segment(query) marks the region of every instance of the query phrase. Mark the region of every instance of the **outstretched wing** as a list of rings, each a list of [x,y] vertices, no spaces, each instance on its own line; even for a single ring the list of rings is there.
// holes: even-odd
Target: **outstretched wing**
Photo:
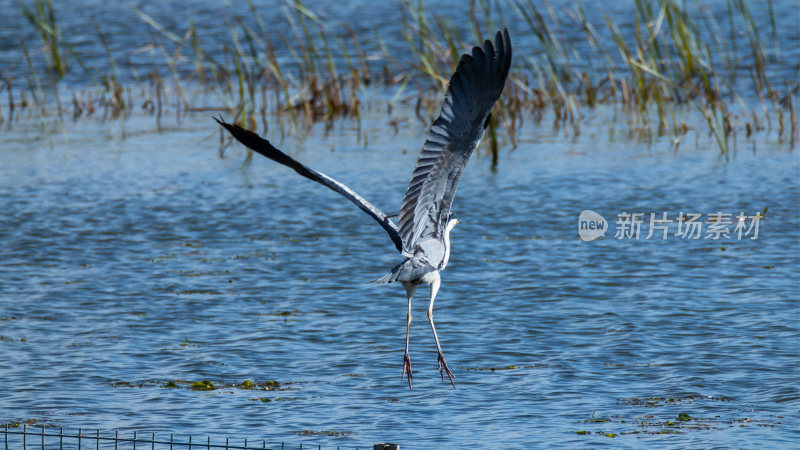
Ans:
[[[402,245],[397,226],[391,221],[387,215],[365,199],[345,185],[300,163],[273,146],[268,140],[262,138],[257,134],[234,124],[226,123],[220,118],[213,118],[220,124],[237,140],[254,151],[272,160],[295,170],[300,175],[324,185],[345,197],[378,222],[387,232],[398,250],[402,250]]]
[[[486,39],[482,48],[477,46],[472,49],[472,54],[463,55],[449,83],[439,117],[434,122],[421,149],[411,181],[403,202],[398,221],[405,256],[413,256],[418,245],[431,238],[438,239],[442,236],[459,180],[470,157],[480,141],[486,128],[491,110],[502,91],[510,68],[512,53],[508,30],[496,33],[495,44]]]

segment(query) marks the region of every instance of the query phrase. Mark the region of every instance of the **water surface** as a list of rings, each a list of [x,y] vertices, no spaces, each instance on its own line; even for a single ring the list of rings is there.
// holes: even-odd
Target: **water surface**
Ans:
[[[485,154],[476,156],[465,173],[453,208],[461,222],[452,232],[453,250],[435,306],[437,328],[458,389],[439,379],[434,343],[425,316],[425,288],[415,302],[411,341],[414,391],[401,379],[406,301],[402,287],[369,284],[402,260],[383,230],[346,200],[276,164],[256,157],[248,165],[238,144],[219,152],[218,128],[206,113],[190,114],[177,122],[170,112],[158,121],[136,109],[119,121],[96,116],[69,122],[23,110],[0,126],[0,422],[28,421],[45,426],[235,437],[349,448],[394,441],[407,448],[474,447],[793,447],[800,441],[800,290],[798,157],[773,129],[735,138],[729,153],[720,155],[701,118],[677,108],[691,128],[676,148],[670,138],[654,136],[651,143],[628,138],[622,112],[602,107],[585,112],[579,137],[552,127],[552,116],[537,123],[527,117],[516,149],[502,135],[499,167],[493,171]],[[388,116],[378,98],[392,98],[396,90],[365,89],[361,126],[346,120],[281,139],[273,126],[269,137],[299,159],[340,180],[389,213],[398,210],[426,127],[401,103]],[[97,20],[115,54],[126,54],[124,69],[146,74],[162,56],[140,47],[159,40],[127,5],[95,2],[81,9],[56,5],[66,38],[92,71],[108,72],[108,56],[86,21],[86,11]],[[758,237],[681,240],[673,222],[669,238],[633,239],[614,238],[618,213],[662,214],[763,213]],[[199,24],[203,43],[229,42],[229,22],[236,17],[256,27],[247,11],[181,1],[137,5],[173,32],[183,35],[191,17]],[[395,5],[351,2],[319,6],[330,30],[382,31],[389,47],[403,48]],[[37,48],[36,37],[19,15],[0,15],[0,65],[19,91],[27,72],[18,42]],[[777,86],[796,79],[798,41],[793,2],[774,2],[782,59],[769,66]],[[578,236],[578,215],[587,208],[605,216],[611,228],[602,239],[583,243]],[[541,57],[541,50],[523,24],[509,20],[517,56]],[[609,4],[586,12],[597,26],[605,12],[630,37],[632,12]],[[282,10],[258,3],[262,15],[282,33],[291,33]],[[70,88],[93,89],[77,69],[61,81],[66,103]],[[431,4],[468,34],[454,1]],[[584,39],[562,29],[563,38],[585,56]],[[758,23],[769,23],[764,5],[750,5]],[[380,61],[377,41],[365,39],[366,51]],[[220,389],[192,390],[191,383],[207,380]],[[709,2],[710,13],[719,15],[721,2]],[[0,1],[3,10],[18,8],[17,2]],[[575,59],[574,68],[585,69],[591,61]],[[774,57],[768,26],[762,34]],[[257,389],[238,386],[251,379]]]
[[[124,140],[118,122],[78,121],[62,133],[43,137],[37,120],[21,121],[3,135],[0,171],[0,386],[0,421],[34,420],[45,425],[245,437],[352,447],[390,440],[412,448],[449,445],[540,446],[787,446],[798,441],[798,209],[797,156],[784,145],[741,142],[738,151],[724,158],[706,137],[678,148],[609,139],[606,130],[596,129],[571,142],[545,125],[529,126],[517,150],[504,149],[496,172],[486,156],[474,158],[465,174],[454,207],[462,223],[453,232],[453,251],[436,304],[436,321],[447,359],[457,378],[457,390],[440,380],[423,297],[415,301],[410,352],[415,373],[413,392],[401,378],[406,301],[401,287],[368,284],[401,260],[383,230],[344,199],[262,158],[243,166],[244,150],[234,145],[220,159],[214,124],[199,116],[156,133],[149,118],[127,120]],[[423,128],[409,125],[393,135],[382,112],[369,116],[369,144],[366,148],[346,121],[327,134],[317,128],[305,139],[290,138],[281,144],[300,159],[346,183],[389,212],[400,206]],[[757,239],[613,239],[618,212],[756,213],[767,208]],[[612,228],[604,239],[582,243],[577,234],[577,215],[588,208],[606,216]],[[246,381],[280,381],[281,390],[255,391],[232,386]],[[181,383],[205,380],[226,388],[198,392]],[[693,418],[689,423],[675,422],[681,412]],[[163,387],[175,379],[179,388]]]

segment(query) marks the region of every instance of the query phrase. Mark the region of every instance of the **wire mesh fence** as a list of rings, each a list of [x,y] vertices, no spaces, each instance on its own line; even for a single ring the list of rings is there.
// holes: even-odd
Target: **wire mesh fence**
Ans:
[[[190,435],[177,437],[173,434],[142,433],[134,431],[129,434],[122,434],[118,431],[108,432],[78,428],[77,432],[65,432],[63,427],[57,428],[35,427],[26,425],[12,426],[6,424],[0,430],[3,434],[2,441],[5,450],[62,450],[66,449],[89,450],[111,449],[118,450],[180,450],[184,449],[193,450],[266,450],[312,449],[323,450],[321,445],[296,444],[291,446],[284,443],[269,443],[264,440],[250,441],[246,439],[234,441],[229,438],[215,439],[208,437],[198,438]],[[375,444],[372,449],[398,450],[398,446],[394,444]]]

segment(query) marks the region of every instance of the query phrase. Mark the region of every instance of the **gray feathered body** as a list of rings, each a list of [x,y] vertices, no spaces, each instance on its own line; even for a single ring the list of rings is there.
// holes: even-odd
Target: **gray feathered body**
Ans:
[[[434,122],[421,149],[398,219],[399,232],[402,243],[402,254],[406,259],[389,273],[375,281],[381,283],[398,281],[415,283],[422,282],[425,274],[443,269],[449,257],[449,226],[450,208],[463,172],[470,158],[483,136],[493,106],[501,94],[510,68],[511,58],[511,47],[508,32],[496,34],[494,45],[490,40],[485,41],[483,47],[474,47],[471,54],[463,55],[454,74],[451,78],[439,116]]]
[[[430,299],[427,315],[437,347],[439,370],[443,381],[446,373],[454,388],[454,377],[445,360],[436,331],[433,318],[433,304],[441,282],[439,273],[447,265],[450,253],[450,232],[457,222],[449,211],[463,171],[485,132],[493,106],[501,94],[510,68],[512,51],[508,31],[496,34],[494,43],[488,40],[480,47],[474,47],[470,55],[462,56],[455,73],[451,78],[439,116],[433,123],[419,154],[409,187],[403,201],[396,225],[387,214],[345,185],[295,160],[255,133],[234,124],[224,122],[221,117],[216,120],[239,141],[256,152],[278,163],[294,169],[300,175],[323,185],[347,198],[382,226],[405,259],[388,274],[375,282],[401,282],[406,290],[408,302],[405,351],[402,377],[407,376],[410,389],[412,375],[409,348],[412,300],[418,284],[430,284]]]

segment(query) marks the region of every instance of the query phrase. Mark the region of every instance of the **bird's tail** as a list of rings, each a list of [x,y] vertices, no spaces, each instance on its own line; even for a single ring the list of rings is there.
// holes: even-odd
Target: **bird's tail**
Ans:
[[[407,259],[393,268],[391,272],[373,281],[373,283],[411,282],[417,280],[427,273],[435,271],[436,269],[428,263],[412,257]]]
[[[391,283],[397,281],[395,272],[393,271],[371,282],[374,283]]]

